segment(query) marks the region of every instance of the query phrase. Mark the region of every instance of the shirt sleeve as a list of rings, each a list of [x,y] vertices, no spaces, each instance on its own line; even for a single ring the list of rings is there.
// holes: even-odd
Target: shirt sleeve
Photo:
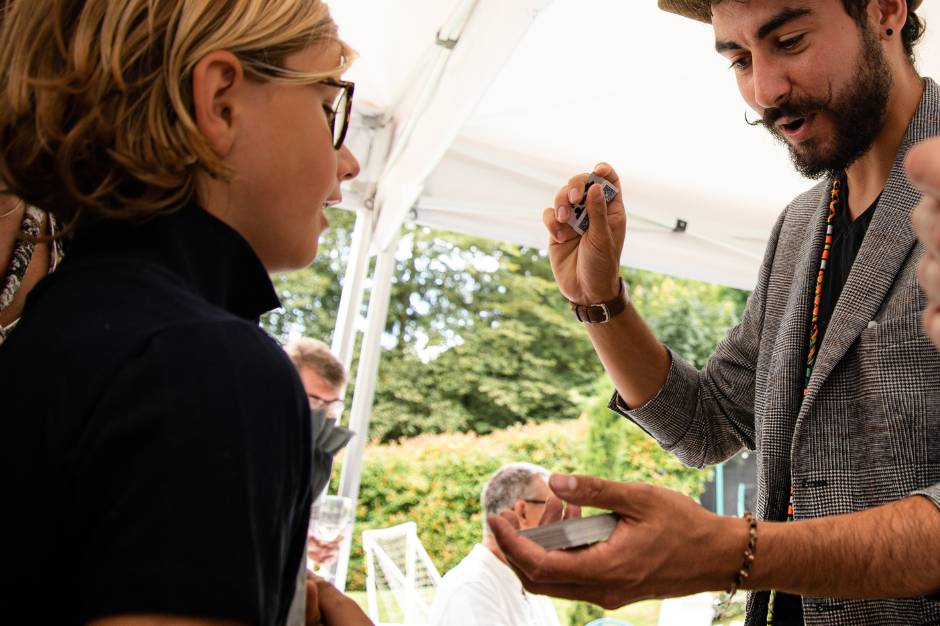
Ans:
[[[303,554],[310,500],[310,415],[291,364],[272,340],[250,324],[233,322],[171,329],[156,336],[122,369],[89,417],[83,453],[74,478],[76,491],[84,503],[83,540],[77,559],[76,584],[81,585],[81,617],[86,620],[107,615],[150,613],[226,619],[261,625],[284,623]]]
[[[940,482],[927,488],[917,491],[912,495],[920,495],[930,500],[940,509]]]
[[[912,495],[922,496],[933,502],[934,505],[940,508],[940,482],[927,488],[916,491]],[[938,593],[927,597],[927,599],[933,602],[940,603],[940,590]]]
[[[627,406],[616,391],[610,403],[610,408],[634,422],[686,465],[699,468],[724,461],[743,447],[755,448],[754,406],[755,379],[767,291],[780,234],[786,215],[785,211],[778,220],[770,237],[756,287],[749,299],[741,322],[729,331],[710,358],[702,372],[670,350],[671,363],[664,385],[655,397],[645,405],[635,409]]]

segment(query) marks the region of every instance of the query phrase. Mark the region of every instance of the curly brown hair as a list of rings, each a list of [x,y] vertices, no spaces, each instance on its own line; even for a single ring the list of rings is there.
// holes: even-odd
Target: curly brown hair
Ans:
[[[172,210],[196,198],[197,172],[227,180],[233,174],[208,146],[193,120],[192,71],[199,60],[212,51],[229,50],[242,62],[246,76],[254,80],[310,84],[342,73],[355,55],[339,38],[336,27],[323,0],[33,0],[4,3],[0,39],[0,132],[0,178],[9,191],[71,225],[85,218],[141,219]],[[338,42],[343,49],[341,66],[322,74],[292,72],[283,68],[286,57],[312,46]]]

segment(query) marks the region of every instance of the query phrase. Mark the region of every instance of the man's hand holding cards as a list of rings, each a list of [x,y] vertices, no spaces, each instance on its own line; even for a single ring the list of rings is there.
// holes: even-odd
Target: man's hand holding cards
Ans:
[[[620,179],[617,173],[609,164],[601,163],[590,172],[581,173],[571,177],[555,196],[553,207],[543,210],[543,222],[549,234],[548,251],[556,281],[562,294],[571,302],[584,305],[606,302],[620,294],[620,260],[626,229],[626,216]]]

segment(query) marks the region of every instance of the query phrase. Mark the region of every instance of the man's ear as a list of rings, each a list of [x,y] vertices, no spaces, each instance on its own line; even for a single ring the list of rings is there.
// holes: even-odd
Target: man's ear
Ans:
[[[245,82],[244,71],[241,63],[236,56],[227,51],[216,51],[206,55],[196,65],[193,71],[192,84],[195,119],[197,127],[214,153],[221,158],[228,156],[235,143],[235,123],[238,118],[237,95]]]
[[[891,28],[895,34],[899,37],[907,18],[907,0],[879,0],[869,5],[869,11],[875,11],[874,17],[877,21],[882,35],[884,35],[887,29]]]
[[[521,499],[517,499],[513,506],[513,511],[518,519],[521,521],[526,520],[526,505],[525,501]]]

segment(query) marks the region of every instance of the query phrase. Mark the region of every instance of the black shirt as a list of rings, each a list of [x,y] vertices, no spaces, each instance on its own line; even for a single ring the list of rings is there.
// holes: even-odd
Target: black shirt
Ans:
[[[848,204],[848,180],[843,176],[839,201],[833,221],[833,240],[830,250],[830,259],[825,273],[820,301],[818,346],[822,349],[824,336],[837,303],[876,210],[878,199],[856,219],[852,220]],[[778,592],[776,599],[773,626],[800,626],[804,625],[801,597]]]
[[[249,246],[236,232],[195,205],[143,224],[104,222],[79,229],[60,268],[32,290],[21,321],[0,349],[0,486],[2,514],[4,623],[68,625],[115,614],[167,614],[236,620],[251,624],[279,624],[285,621],[303,555],[311,496],[312,438],[310,411],[297,373],[279,345],[258,327],[258,316],[279,304],[267,273]]]
[[[843,178],[837,211],[833,219],[833,241],[830,253],[830,261],[827,268],[823,284],[820,303],[819,336],[817,345],[821,347],[823,339],[842,290],[845,284],[873,217],[880,197],[857,218],[852,221],[848,205],[848,180]]]

